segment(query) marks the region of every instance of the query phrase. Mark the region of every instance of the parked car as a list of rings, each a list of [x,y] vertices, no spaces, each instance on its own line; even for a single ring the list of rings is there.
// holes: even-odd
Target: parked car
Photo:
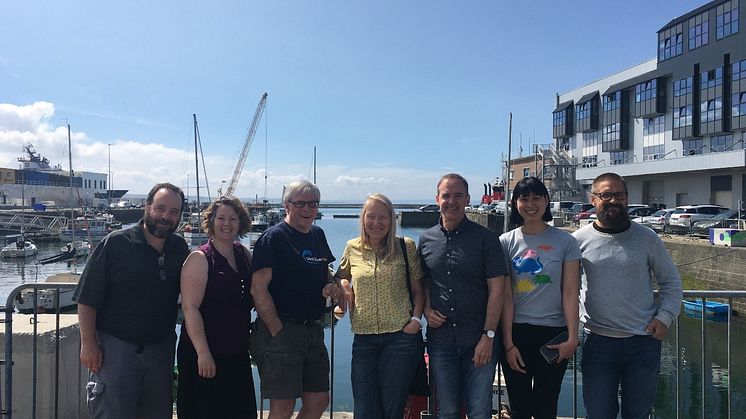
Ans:
[[[420,207],[419,206],[419,211],[424,212],[439,212],[439,206],[436,204],[427,204],[429,205],[424,205]]]
[[[746,219],[746,210],[741,210],[739,215],[737,210],[733,209],[734,210],[728,210],[716,215],[711,218],[697,221],[691,226],[691,234],[704,237],[709,237],[709,232],[711,228],[726,228],[737,227],[739,219],[743,220]]]
[[[574,224],[578,224],[582,219],[587,219],[591,217],[591,215],[595,215],[595,207],[591,207],[590,209],[575,214],[572,219]]]
[[[576,203],[569,209],[565,213],[565,219],[569,221],[573,219],[574,215],[580,212],[583,212],[593,208],[593,204],[589,203]]]
[[[655,231],[662,232],[667,232],[669,220],[674,209],[662,209],[657,211],[649,216],[641,217],[634,220],[642,224],[646,225]]]
[[[571,209],[576,203],[572,201],[550,201],[550,210],[553,216],[556,216]]]
[[[669,225],[674,229],[688,229],[697,221],[710,218],[720,213],[728,210],[729,209],[719,205],[707,204],[705,205],[689,205],[676,207],[670,218]]]
[[[649,216],[656,212],[656,208],[648,207],[636,207],[632,208],[628,208],[628,212],[630,220],[636,220],[643,217]]]

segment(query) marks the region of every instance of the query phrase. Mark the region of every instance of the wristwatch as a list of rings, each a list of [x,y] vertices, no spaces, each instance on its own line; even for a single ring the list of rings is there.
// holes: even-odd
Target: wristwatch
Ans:
[[[485,335],[487,335],[488,338],[493,339],[494,339],[495,335],[495,331],[493,330],[483,330],[482,334]]]

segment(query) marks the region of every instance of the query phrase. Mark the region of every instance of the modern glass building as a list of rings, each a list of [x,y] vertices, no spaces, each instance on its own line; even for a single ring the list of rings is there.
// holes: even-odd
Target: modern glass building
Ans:
[[[624,176],[629,186],[630,202],[672,206],[711,203],[735,208],[746,195],[746,36],[742,27],[746,14],[739,0],[715,0],[669,22],[658,31],[658,57],[558,96],[553,114],[553,135],[556,150],[563,153],[575,164],[575,183],[579,195],[587,196],[592,180],[599,174],[611,171]]]

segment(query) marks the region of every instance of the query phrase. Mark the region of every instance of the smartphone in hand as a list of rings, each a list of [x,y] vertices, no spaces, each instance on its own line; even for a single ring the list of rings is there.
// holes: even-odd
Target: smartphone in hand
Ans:
[[[559,350],[554,348],[548,348],[548,345],[554,345],[559,344],[568,340],[569,336],[568,331],[564,331],[559,334],[543,345],[539,350],[541,354],[544,358],[549,364],[555,363],[559,355]]]

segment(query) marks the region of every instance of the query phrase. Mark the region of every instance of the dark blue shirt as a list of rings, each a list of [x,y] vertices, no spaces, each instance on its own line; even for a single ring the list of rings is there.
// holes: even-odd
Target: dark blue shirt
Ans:
[[[303,233],[296,230],[283,221],[265,231],[255,244],[251,268],[256,271],[266,268],[272,268],[272,278],[268,288],[278,314],[291,316],[300,320],[318,320],[322,315],[327,304],[321,293],[329,275],[329,264],[335,260],[329,247],[323,229],[313,225],[309,233]]]
[[[418,246],[424,271],[429,283],[429,287],[431,307],[447,317],[446,323],[437,328],[428,328],[427,333],[428,343],[468,347],[476,345],[483,333],[489,295],[486,279],[508,275],[502,250],[497,234],[465,218],[454,231],[447,231],[439,224],[425,231],[420,237]],[[497,285],[503,286],[503,280]]]

